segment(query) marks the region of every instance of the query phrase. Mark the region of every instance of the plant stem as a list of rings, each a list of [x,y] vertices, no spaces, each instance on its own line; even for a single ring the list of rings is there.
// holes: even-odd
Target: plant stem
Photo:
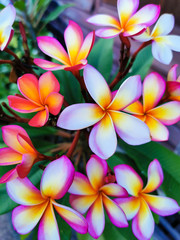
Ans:
[[[8,48],[6,47],[4,50],[4,51],[13,56],[16,60],[20,61],[20,60],[16,54]]]
[[[125,72],[118,72],[117,76],[115,78],[110,84],[109,86],[111,90],[112,89],[113,89],[118,82],[124,78],[131,68],[138,54],[142,49],[151,44],[152,40],[149,41],[144,43],[137,49],[133,55],[132,54],[131,60],[129,64],[124,71]]]
[[[71,157],[75,149],[79,139],[80,134],[80,130],[79,129],[76,133],[76,134],[68,151],[66,155],[68,158],[72,158]]]
[[[9,60],[0,60],[0,64],[8,64],[13,65],[13,61]]]

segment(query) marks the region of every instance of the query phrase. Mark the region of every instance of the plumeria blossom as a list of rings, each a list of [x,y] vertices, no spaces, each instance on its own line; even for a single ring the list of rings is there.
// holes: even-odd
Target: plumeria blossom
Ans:
[[[177,74],[176,70],[178,66],[176,63],[170,70],[168,74],[167,81],[167,91],[169,95],[168,99],[173,100],[180,101],[180,76],[178,77],[177,78]]]
[[[151,25],[156,21],[159,16],[160,12],[160,6],[152,4],[149,4],[145,6],[138,11],[137,10],[139,6],[139,0],[119,0],[117,1],[117,5],[118,15],[119,19],[116,18],[112,16],[104,14],[98,14],[87,19],[87,22],[91,23],[98,26],[102,26],[105,28],[102,28],[96,31],[96,35],[103,38],[111,38],[116,36],[122,33],[124,37],[125,36],[131,36],[139,34],[146,30],[147,27]]]
[[[44,126],[48,120],[49,116],[49,113],[56,115],[59,113],[62,106],[64,97],[59,93],[60,89],[60,85],[58,81],[55,77],[51,72],[46,72],[38,79],[32,74],[25,74],[19,78],[17,83],[19,90],[23,96],[19,95],[12,96],[8,96],[9,106],[16,111],[23,113],[28,113],[37,112],[37,114],[27,123],[31,126],[38,127]]]
[[[43,173],[40,186],[40,191],[32,184],[28,178],[22,179],[18,178],[12,181],[7,183],[7,191],[12,200],[21,205],[15,208],[12,213],[12,222],[15,229],[19,234],[26,234],[33,230],[33,228],[37,225],[39,221],[38,240],[60,240],[60,237],[57,222],[55,217],[54,210],[74,229],[78,232],[83,234],[87,233],[87,223],[84,217],[80,214],[74,210],[69,207],[60,204],[55,201],[62,198],[66,193],[72,183],[74,175],[74,168],[70,160],[65,156],[63,156],[58,159],[52,162],[48,165]]]
[[[3,51],[11,40],[13,35],[14,31],[12,28],[12,26],[14,22],[16,15],[16,11],[13,5],[9,4],[9,5],[4,8],[4,9],[0,11],[0,50]]]
[[[17,165],[16,167],[9,171],[0,178],[0,183],[4,183],[12,180],[18,177],[22,178],[26,177],[31,169],[32,165],[38,160],[38,156],[39,154],[35,148],[34,147],[27,133],[22,127],[15,125],[9,125],[7,126],[3,126],[2,129],[2,137],[5,143],[8,147],[7,147],[0,149],[0,166]]]
[[[176,201],[170,198],[162,196],[158,196],[150,194],[152,192],[156,190],[162,184],[163,180],[163,172],[159,161],[155,159],[150,164],[148,168],[148,181],[145,187],[143,189],[143,182],[141,178],[135,171],[133,168],[125,164],[119,165],[114,168],[116,179],[118,184],[126,189],[131,196],[127,198],[118,198],[114,200],[124,211],[126,215],[128,220],[132,219],[132,228],[133,232],[137,239],[142,240],[149,240],[154,232],[154,227],[155,223],[151,211],[152,211],[161,216],[166,216],[171,215],[177,213],[180,209]]]
[[[180,52],[180,46],[179,44],[180,40],[180,36],[172,35],[168,35],[172,30],[174,28],[174,24],[175,20],[174,21],[174,16],[170,14],[162,14],[153,29],[151,33],[149,29],[140,35],[139,35],[134,38],[139,41],[144,42],[151,40],[152,40],[152,53],[155,59],[156,59],[160,62],[165,64],[169,64],[171,61],[173,57],[172,50],[175,51]]]
[[[83,34],[81,29],[78,24],[72,21],[69,21],[69,24],[64,33],[64,38],[67,49],[67,53],[65,50],[58,40],[52,37],[46,36],[37,37],[37,41],[38,45],[42,52],[60,62],[62,65],[56,63],[41,59],[34,59],[34,63],[40,67],[46,70],[52,70],[50,71],[63,69],[67,71],[74,71],[82,69],[87,63],[87,58],[93,46],[95,38],[95,33],[91,32],[87,35],[85,39],[83,41]]]
[[[125,215],[121,208],[110,198],[107,196],[114,197],[127,197],[128,195],[125,189],[118,185],[119,184],[111,183],[105,184],[105,178],[107,174],[108,170],[108,166],[106,161],[94,155],[92,155],[86,166],[86,172],[88,177],[77,171],[75,174],[74,180],[69,190],[70,194],[70,203],[73,208],[83,214],[87,212],[86,219],[88,223],[88,231],[90,235],[94,238],[98,238],[102,233],[105,227],[105,223],[104,208],[105,208],[107,214],[113,224],[118,227],[127,227],[128,225]]]
[[[141,96],[141,83],[140,76],[134,76],[127,79],[120,87],[118,91],[111,93],[109,86],[101,74],[96,69],[89,65],[87,65],[84,70],[84,79],[86,87],[90,95],[94,99],[95,103],[85,103],[75,104],[68,107],[62,112],[58,120],[57,125],[62,128],[70,130],[76,130],[86,128],[93,125],[89,138],[89,145],[92,151],[101,158],[106,159],[110,157],[115,152],[117,145],[117,141],[116,132],[126,143],[133,145],[139,145],[150,141],[149,128],[141,120],[121,111],[129,105],[136,101]]]
[[[126,111],[132,114],[146,123],[150,130],[151,137],[153,141],[164,141],[168,140],[169,135],[169,131],[165,125],[171,125],[177,123],[180,119],[180,102],[176,101],[172,101],[162,104],[158,106],[158,105],[162,98],[165,92],[166,88],[166,82],[158,73],[152,72],[144,79],[143,86],[143,104],[138,101],[127,107],[125,110]]]

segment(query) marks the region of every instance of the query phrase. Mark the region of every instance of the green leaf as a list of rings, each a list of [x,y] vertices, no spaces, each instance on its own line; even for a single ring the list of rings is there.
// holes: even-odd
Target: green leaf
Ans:
[[[153,62],[153,58],[152,53],[151,46],[147,46],[149,47],[144,48],[137,56],[135,61],[132,67],[131,72],[125,77],[128,78],[130,76],[136,75],[140,75],[142,79],[143,80],[148,73],[149,70]]]
[[[61,5],[55,8],[56,9],[52,11],[43,21],[44,25],[45,25],[54,20],[66,9],[70,7],[74,6],[74,4],[64,4],[66,5]]]
[[[20,240],[26,240],[29,236],[31,233],[32,232],[29,233],[25,235],[20,235]]]
[[[79,84],[77,80],[72,74],[71,72],[67,71],[59,71],[57,74],[55,71],[55,74],[60,83],[61,88],[60,92],[65,98],[69,104],[79,103],[82,102],[82,98],[81,89]]]
[[[92,50],[89,56],[88,57],[88,63],[96,68],[104,77],[107,81],[108,83],[112,69],[113,57],[113,49],[114,39],[101,39],[97,41],[97,42],[92,49]]]
[[[20,1],[15,1],[14,3],[14,7],[19,10],[21,11],[25,11],[26,7],[25,5],[25,1],[23,0],[18,0]]]
[[[164,181],[162,185],[162,188],[167,195],[168,196],[173,198],[177,200],[180,205],[180,170],[179,172],[180,166],[180,156],[177,155],[171,151],[160,144],[155,142],[151,142],[143,145],[137,146],[131,146],[120,140],[119,139],[119,144],[135,162],[136,164],[139,168],[142,174],[146,175],[147,177],[147,170],[148,166],[152,160],[157,159],[158,159],[163,169],[164,173]]]

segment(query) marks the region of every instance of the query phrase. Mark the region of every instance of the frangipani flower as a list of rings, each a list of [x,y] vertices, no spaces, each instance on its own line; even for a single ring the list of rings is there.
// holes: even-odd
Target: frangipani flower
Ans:
[[[44,126],[48,120],[49,116],[49,113],[56,115],[59,113],[62,106],[64,97],[59,93],[60,89],[60,85],[58,81],[55,77],[51,72],[46,72],[38,79],[32,74],[25,74],[18,79],[18,87],[23,96],[19,95],[13,96],[8,96],[9,106],[16,111],[23,113],[39,112],[27,123],[31,126],[38,127]]]
[[[16,15],[16,11],[13,5],[9,4],[9,5],[4,8],[4,9],[0,11],[0,50],[3,51],[11,40],[12,36],[13,36],[14,30],[13,31],[12,26],[14,22]]]
[[[74,210],[69,207],[60,204],[55,201],[62,198],[66,193],[72,183],[74,175],[74,168],[70,160],[65,156],[63,156],[58,159],[50,163],[46,168],[44,172],[41,180],[40,191],[30,182],[28,178],[22,179],[18,178],[12,181],[7,183],[7,191],[12,200],[21,205],[15,208],[12,213],[12,222],[15,229],[19,234],[26,234],[33,230],[33,228],[37,225],[39,221],[38,240],[60,240],[60,236],[54,212],[54,208],[58,214],[74,229],[78,232],[83,234],[87,233],[87,223],[83,216]]]
[[[172,49],[174,51],[180,52],[180,43],[179,45],[180,40],[180,36],[172,35],[168,35],[172,30],[174,27],[174,16],[170,14],[162,14],[153,29],[151,33],[150,32],[148,28],[146,32],[145,32],[138,36],[134,37],[134,39],[135,39],[142,42],[146,42],[150,40],[152,40],[152,53],[155,59],[162,63],[166,64],[170,63],[173,57],[172,53]]]
[[[143,182],[141,178],[135,171],[133,168],[125,164],[119,165],[114,168],[116,179],[119,185],[125,188],[128,192],[132,196],[127,198],[118,198],[114,200],[124,211],[126,215],[128,220],[132,219],[132,228],[133,232],[137,239],[142,240],[149,240],[154,232],[154,220],[152,214],[150,210],[161,216],[166,216],[171,215],[180,211],[180,207],[178,205],[176,201],[170,198],[162,196],[159,196],[148,194],[154,191],[162,184],[163,180],[163,172],[159,161],[155,159],[155,160],[150,163],[148,170],[148,180],[147,184],[143,189]]]
[[[96,31],[96,35],[103,38],[111,38],[116,36],[122,33],[124,37],[125,36],[131,36],[139,34],[144,31],[147,27],[151,25],[156,21],[159,16],[160,12],[160,6],[152,4],[149,4],[145,6],[138,11],[137,10],[139,6],[139,0],[118,0],[117,3],[117,7],[119,19],[116,18],[112,16],[104,14],[98,14],[87,19],[87,22],[91,23],[98,26],[101,26],[106,27]]]
[[[2,166],[13,165],[18,164],[15,168],[9,171],[1,177],[0,182],[0,183],[4,183],[14,179],[18,177],[22,178],[26,177],[31,169],[32,165],[38,160],[38,156],[39,154],[35,148],[34,147],[27,133],[22,127],[15,125],[9,125],[7,126],[3,126],[2,129],[2,137],[5,143],[8,147],[0,149],[0,166]]]
[[[83,214],[87,212],[86,219],[88,223],[88,231],[90,235],[94,238],[98,238],[102,233],[105,227],[105,223],[104,208],[105,208],[107,214],[113,224],[118,227],[127,227],[128,225],[124,212],[117,205],[112,199],[108,197],[127,197],[128,195],[126,191],[120,186],[114,183],[105,184],[105,178],[107,174],[108,170],[108,166],[106,161],[94,155],[92,155],[86,166],[87,177],[81,173],[77,172],[75,174],[74,180],[69,190],[70,194],[70,203],[73,208]]]
[[[178,66],[176,63],[170,70],[168,74],[167,81],[167,90],[169,95],[168,99],[173,100],[180,101],[180,75],[178,78],[177,76],[176,69]]]
[[[165,125],[171,125],[177,123],[180,119],[180,102],[175,101],[171,101],[157,106],[164,94],[166,86],[165,80],[157,73],[153,72],[148,75],[144,80],[143,85],[143,104],[138,101],[127,107],[125,110],[126,111],[132,114],[146,123],[150,130],[151,137],[153,141],[164,141],[168,140],[169,132]]]
[[[65,50],[58,40],[52,37],[47,36],[37,37],[37,39],[38,45],[42,52],[58,61],[63,64],[63,65],[45,60],[41,59],[34,59],[34,63],[40,67],[46,70],[52,70],[50,71],[63,69],[67,71],[74,71],[82,69],[87,63],[87,58],[91,50],[94,43],[95,37],[95,33],[91,32],[87,35],[85,39],[83,41],[83,34],[81,29],[78,24],[72,21],[69,21],[69,24],[64,33],[64,38],[68,53]]]
[[[84,70],[84,79],[86,87],[92,98],[94,99],[95,103],[85,103],[75,104],[68,107],[62,112],[58,120],[57,125],[62,128],[70,130],[79,130],[94,125],[89,136],[89,145],[92,151],[101,158],[106,159],[110,157],[115,152],[117,145],[117,141],[116,132],[126,143],[133,145],[139,145],[150,141],[150,137],[148,127],[141,120],[121,111],[126,107],[137,100],[141,94],[141,83],[140,76],[134,76],[127,79],[120,87],[118,91],[111,93],[109,86],[101,74],[96,69],[89,65],[87,65]]]

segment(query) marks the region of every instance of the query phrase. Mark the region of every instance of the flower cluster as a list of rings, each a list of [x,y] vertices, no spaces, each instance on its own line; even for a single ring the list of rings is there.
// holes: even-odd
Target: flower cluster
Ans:
[[[119,147],[117,135],[128,145],[140,145],[155,141],[167,141],[169,137],[169,131],[166,126],[173,125],[180,121],[180,78],[176,75],[177,64],[170,69],[166,81],[158,72],[151,72],[143,79],[138,75],[132,75],[130,70],[138,53],[146,46],[152,44],[152,51],[154,58],[165,64],[169,64],[172,59],[172,50],[180,51],[179,42],[180,36],[168,35],[174,27],[174,17],[170,14],[163,14],[159,19],[160,5],[149,4],[138,10],[140,0],[117,0],[118,18],[104,14],[100,14],[90,17],[87,22],[104,28],[89,33],[84,40],[82,30],[77,23],[70,21],[64,33],[64,38],[67,51],[56,38],[48,36],[37,36],[37,43],[40,50],[48,56],[58,61],[59,63],[38,58],[34,58],[34,64],[47,71],[39,76],[34,71],[32,66],[22,69],[23,73],[17,80],[17,85],[20,92],[7,97],[9,105],[3,104],[13,117],[4,112],[1,114],[10,125],[2,126],[2,137],[7,147],[0,149],[0,166],[13,166],[0,179],[0,183],[6,183],[8,194],[12,200],[20,205],[13,210],[12,217],[13,226],[19,234],[26,234],[30,232],[39,224],[38,231],[38,240],[60,240],[60,235],[56,213],[76,231],[82,234],[89,233],[95,240],[102,235],[105,227],[105,213],[115,227],[122,228],[128,227],[128,221],[132,219],[132,230],[136,238],[140,240],[149,240],[153,234],[155,222],[151,211],[161,216],[167,216],[177,213],[180,209],[176,200],[165,196],[159,196],[150,193],[157,191],[164,179],[162,167],[157,159],[152,158],[148,168],[147,183],[144,188],[143,180],[135,170],[129,165],[119,163],[112,167],[107,160],[114,155]],[[121,43],[121,57],[119,71],[113,81],[109,84],[99,71],[88,63],[88,57],[94,45],[95,35],[102,38],[112,38],[119,35]],[[64,135],[69,133],[71,142],[65,143],[66,147],[57,149],[62,151],[54,156],[47,156],[41,153],[34,146],[25,129],[17,125],[12,125],[12,122],[27,123],[36,131],[43,126],[55,127],[63,132],[60,144],[64,143]],[[12,65],[24,66],[24,64],[7,46],[12,38],[13,32],[12,26],[16,15],[14,7],[10,4],[0,12],[0,50],[11,54],[15,59]],[[52,74],[53,70],[69,71],[77,80],[81,89],[82,101],[71,105],[67,102],[62,78],[60,95],[59,79]],[[40,181],[40,190],[28,178],[33,165],[38,166],[43,172]],[[130,57],[131,41],[143,42],[139,49]],[[78,142],[86,159],[80,154],[77,161],[72,157]],[[13,111],[21,113],[37,113],[31,118],[22,118]],[[156,22],[151,34],[149,27]],[[38,165],[40,161],[46,161],[46,165]],[[77,163],[82,160],[81,168]],[[78,130],[75,134],[70,132]],[[70,194],[68,202],[66,197]]]

